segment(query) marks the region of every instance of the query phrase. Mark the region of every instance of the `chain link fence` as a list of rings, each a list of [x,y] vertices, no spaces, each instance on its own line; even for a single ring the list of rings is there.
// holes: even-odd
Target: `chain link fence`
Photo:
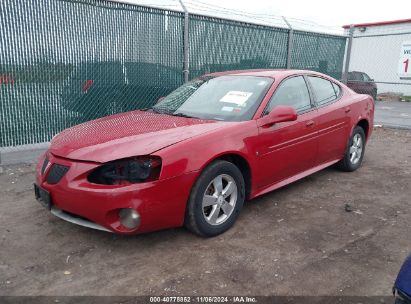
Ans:
[[[295,68],[316,70],[341,79],[347,37],[274,27],[175,11],[99,0],[41,0],[1,0],[0,5],[0,97],[1,101],[0,122],[0,147],[3,151],[17,146],[51,141],[53,135],[70,126],[95,118],[115,113],[148,107],[184,82],[184,73],[191,79],[208,72],[238,69],[271,68]]]

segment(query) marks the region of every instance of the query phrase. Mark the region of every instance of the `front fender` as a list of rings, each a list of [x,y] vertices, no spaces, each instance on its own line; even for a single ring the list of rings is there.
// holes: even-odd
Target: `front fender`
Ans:
[[[235,154],[240,156],[248,162],[251,168],[253,167],[254,159],[253,155],[255,155],[250,139],[258,135],[258,131],[256,126],[256,122],[253,119],[252,121],[229,123],[223,128],[198,136],[191,138],[187,140],[165,148],[154,153],[162,158],[162,170],[160,178],[168,178],[195,171],[200,172],[211,162],[215,159],[228,154]]]

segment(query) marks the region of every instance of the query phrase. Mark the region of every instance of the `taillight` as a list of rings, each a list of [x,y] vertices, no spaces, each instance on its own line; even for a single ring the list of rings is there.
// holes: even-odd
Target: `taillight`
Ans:
[[[94,81],[92,80],[85,80],[85,81],[82,86],[82,90],[83,92],[87,92],[91,87],[92,86]]]

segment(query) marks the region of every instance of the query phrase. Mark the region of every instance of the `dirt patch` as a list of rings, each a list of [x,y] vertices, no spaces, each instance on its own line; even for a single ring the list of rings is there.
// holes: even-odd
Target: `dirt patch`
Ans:
[[[182,229],[174,229],[138,236],[126,237],[84,228],[62,221],[49,213],[34,200],[32,188],[34,165],[7,166],[0,176],[0,294],[5,295],[260,295],[389,295],[396,275],[402,262],[411,249],[410,201],[411,193],[411,131],[376,129],[368,145],[363,167],[353,173],[345,173],[329,168],[246,204],[235,226],[225,234],[211,239],[199,238]],[[351,213],[345,210],[346,203],[352,207]]]

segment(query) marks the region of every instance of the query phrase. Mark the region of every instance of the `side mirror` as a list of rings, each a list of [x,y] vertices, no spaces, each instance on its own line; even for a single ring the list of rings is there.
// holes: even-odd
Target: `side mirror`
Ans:
[[[269,127],[277,123],[291,121],[295,121],[297,118],[297,114],[296,110],[292,107],[288,106],[284,106],[280,105],[273,108],[269,114],[263,117],[258,120],[258,126],[261,127]]]

